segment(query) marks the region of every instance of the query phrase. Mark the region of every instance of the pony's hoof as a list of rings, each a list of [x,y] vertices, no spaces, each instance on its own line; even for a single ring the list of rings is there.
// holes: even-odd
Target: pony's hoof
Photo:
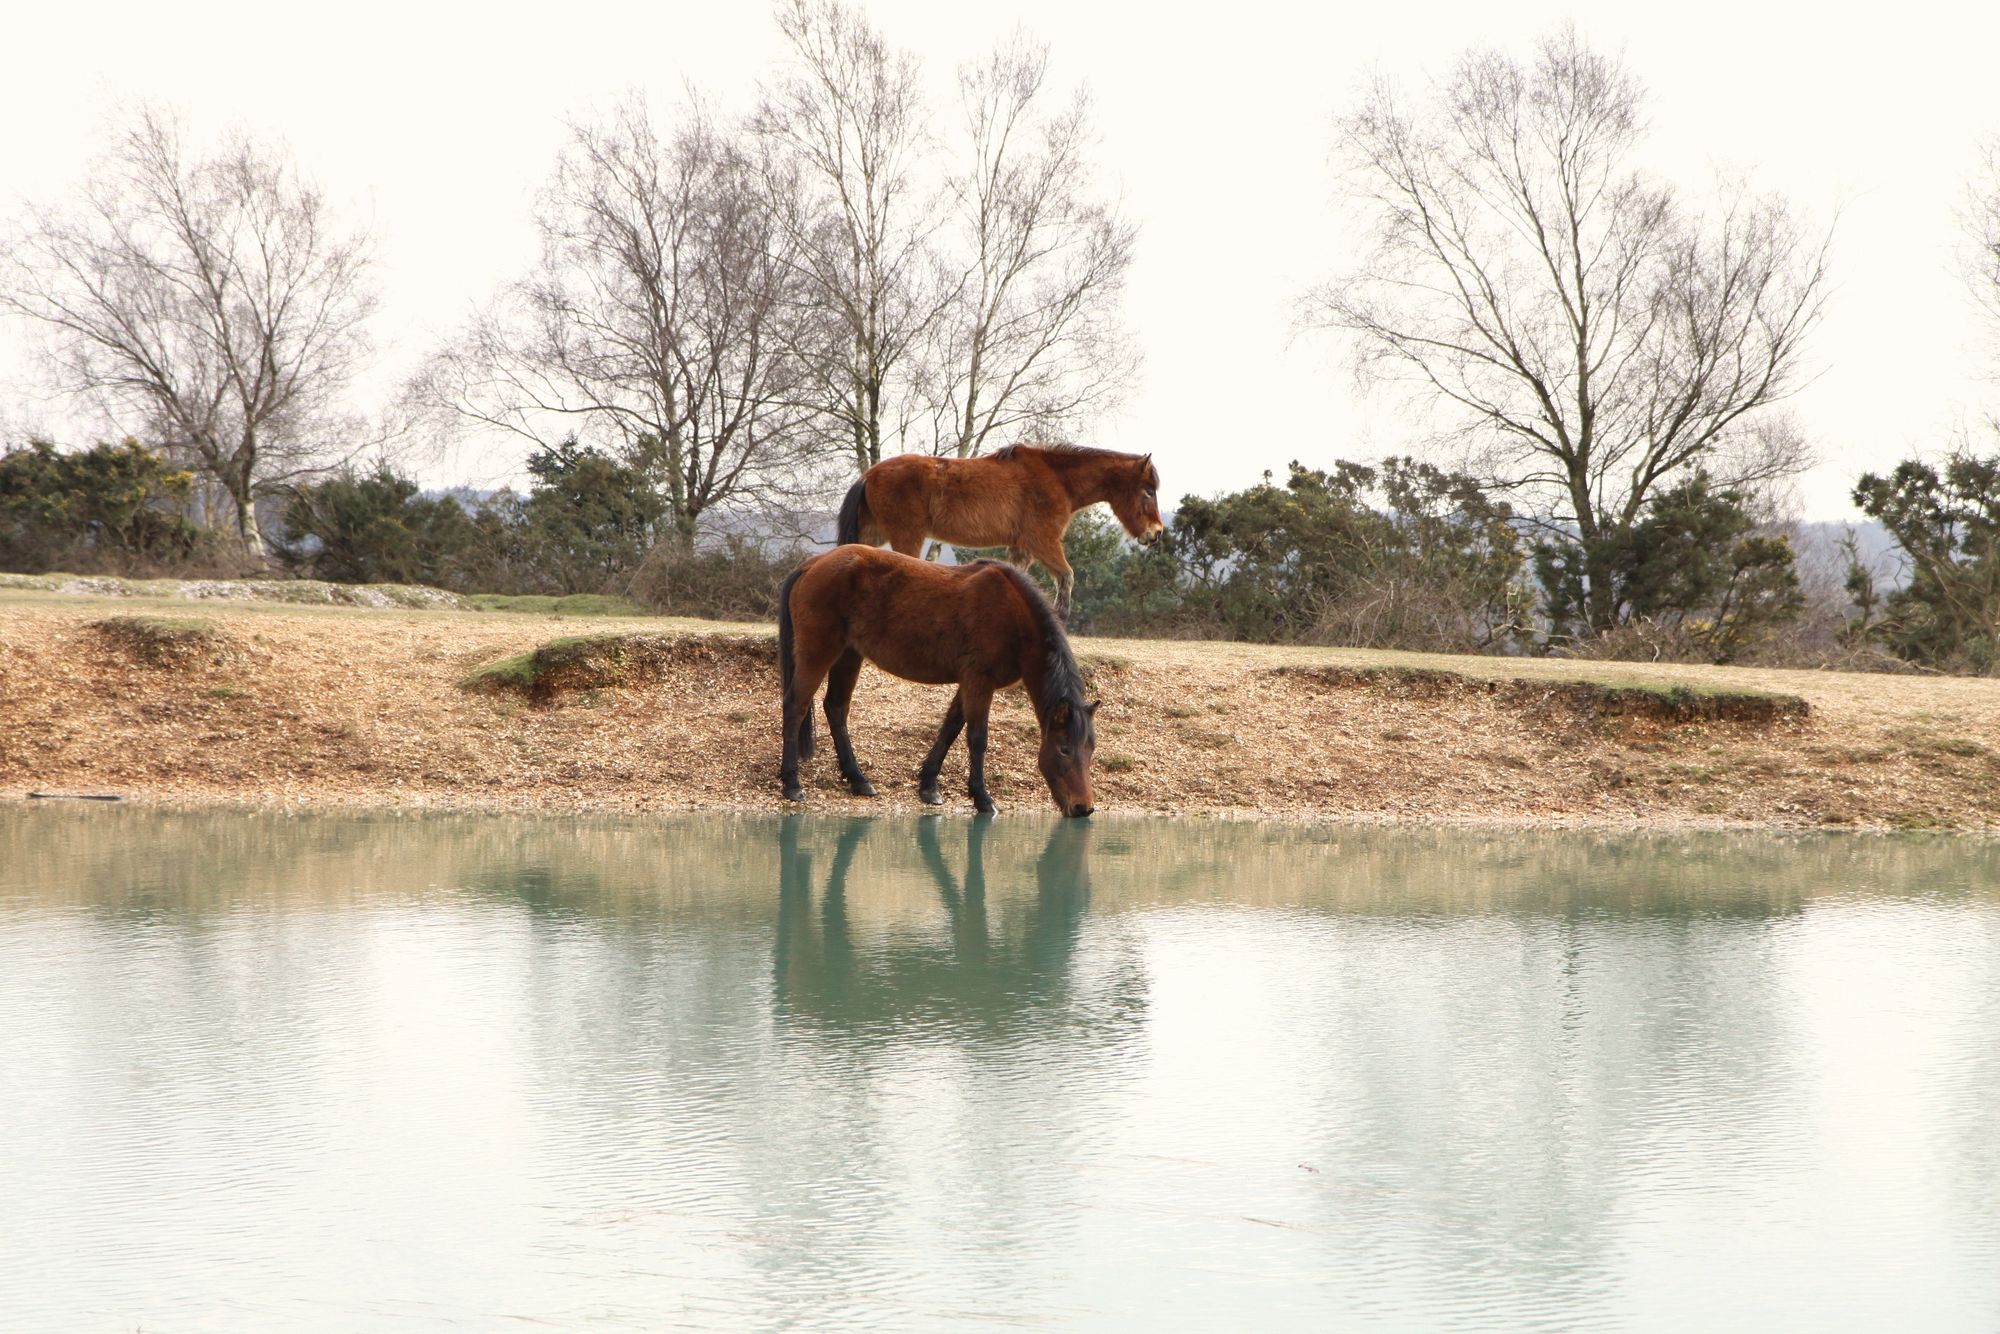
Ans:
[[[981,798],[975,797],[974,801],[976,812],[981,815],[993,815],[997,813],[997,805],[989,798]]]
[[[931,806],[940,806],[944,804],[944,800],[940,792],[934,787],[920,787],[917,794],[921,803]]]
[[[871,782],[865,778],[859,778],[850,782],[850,788],[853,795],[857,797],[874,797],[878,795]]]
[[[804,802],[805,794],[802,787],[794,785],[784,788],[783,795],[785,801],[792,802]]]

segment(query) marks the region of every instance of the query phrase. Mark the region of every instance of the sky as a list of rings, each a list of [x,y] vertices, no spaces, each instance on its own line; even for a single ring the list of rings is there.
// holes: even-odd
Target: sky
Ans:
[[[1154,453],[1171,496],[1241,487],[1297,458],[1314,464],[1404,451],[1413,441],[1392,400],[1355,382],[1341,343],[1295,330],[1299,296],[1352,261],[1329,159],[1334,119],[1378,73],[1417,85],[1475,43],[1519,50],[1567,19],[1597,48],[1622,54],[1650,91],[1650,164],[1693,190],[1728,171],[1785,194],[1811,223],[1834,226],[1835,290],[1808,355],[1813,377],[1792,405],[1823,460],[1798,487],[1807,518],[1846,519],[1854,475],[1947,442],[1952,430],[2000,407],[2000,352],[1963,282],[1956,217],[1982,140],[2000,133],[1991,53],[2000,47],[2000,6],[1907,4],[1865,11],[1755,3],[1593,6],[1527,4],[1130,6],[1083,0],[994,0],[977,8],[918,0],[868,0],[862,7],[893,42],[917,54],[942,95],[953,69],[1019,25],[1051,45],[1056,80],[1090,88],[1105,182],[1142,229],[1125,309],[1145,359],[1135,390],[1080,438],[1086,443]],[[668,106],[691,84],[740,105],[783,52],[763,3],[382,4],[185,4],[42,6],[9,16],[11,59],[0,98],[0,210],[58,197],[76,182],[122,101],[143,97],[184,108],[199,134],[235,125],[284,140],[310,174],[380,235],[382,389],[534,256],[528,209],[571,116],[585,115],[634,86]],[[19,330],[0,330],[0,431],[63,424],[62,405],[36,399]],[[515,476],[519,447],[474,447],[426,464],[427,481],[492,484]]]

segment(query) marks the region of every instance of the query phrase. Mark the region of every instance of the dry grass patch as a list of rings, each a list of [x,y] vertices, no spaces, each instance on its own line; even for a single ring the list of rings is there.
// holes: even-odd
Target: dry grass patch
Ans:
[[[1077,654],[1102,678],[1098,802],[1106,813],[1219,811],[1371,821],[1500,821],[1532,823],[2000,828],[2000,681],[1398,654],[1279,646],[1079,640]],[[229,666],[165,671],[106,639],[103,600],[35,590],[0,590],[0,799],[32,790],[94,791],[201,801],[586,810],[657,810],[693,806],[776,811],[779,744],[775,643],[769,628],[665,619],[593,622],[589,636],[553,616],[213,601],[197,609],[224,638]],[[859,814],[917,814],[913,777],[949,701],[950,688],[912,685],[864,670],[854,709],[855,744],[883,795],[868,803],[846,796],[827,747],[807,775],[815,808]],[[1047,801],[1034,767],[1038,729],[1019,690],[997,698],[989,763],[1018,812],[1038,812]],[[127,616],[175,621],[195,609],[182,602],[120,605]],[[963,746],[946,763],[946,791],[963,791]]]

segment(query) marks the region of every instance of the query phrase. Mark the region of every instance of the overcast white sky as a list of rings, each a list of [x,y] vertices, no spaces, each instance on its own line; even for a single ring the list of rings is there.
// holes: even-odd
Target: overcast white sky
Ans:
[[[2000,131],[2000,5],[1846,8],[1745,3],[1578,7],[1539,3],[1131,6],[1080,0],[996,0],[977,8],[915,0],[867,0],[874,21],[939,79],[1018,23],[1053,45],[1057,76],[1092,88],[1106,175],[1143,229],[1127,310],[1147,359],[1141,384],[1089,442],[1156,453],[1171,494],[1239,486],[1291,459],[1367,458],[1405,447],[1397,418],[1351,383],[1338,346],[1289,334],[1295,297],[1344,263],[1327,163],[1331,120],[1375,69],[1415,81],[1478,41],[1519,47],[1567,17],[1598,47],[1621,51],[1650,87],[1658,165],[1693,186],[1719,167],[1744,169],[1821,221],[1839,210],[1834,301],[1811,354],[1819,375],[1795,405],[1825,460],[1802,487],[1812,517],[1844,517],[1853,474],[1941,441],[1954,423],[1991,410],[2000,362],[1959,277],[1955,215],[1981,139]],[[0,106],[0,200],[50,197],[74,182],[119,98],[148,97],[184,106],[202,131],[234,123],[284,138],[321,185],[368,215],[382,237],[385,380],[532,256],[526,207],[553,158],[563,119],[636,84],[667,105],[690,79],[725,102],[744,100],[780,49],[763,3],[384,4],[46,4],[11,14]],[[493,455],[434,470],[433,481],[505,478],[515,459]],[[59,416],[10,395],[0,425],[14,430]],[[18,343],[0,334],[0,383],[18,379]]]

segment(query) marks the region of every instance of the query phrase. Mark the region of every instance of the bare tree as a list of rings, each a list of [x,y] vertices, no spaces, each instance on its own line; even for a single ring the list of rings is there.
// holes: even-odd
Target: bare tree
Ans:
[[[767,90],[754,124],[765,145],[773,214],[783,229],[803,282],[801,298],[814,318],[798,326],[802,359],[814,377],[815,398],[861,470],[873,465],[911,423],[906,385],[912,356],[950,295],[931,246],[940,216],[940,198],[916,61],[891,47],[858,10],[838,0],[786,0],[776,18],[795,59]]]
[[[1965,234],[1970,247],[1969,282],[1974,296],[1996,328],[2000,328],[2000,136],[1985,143],[1981,164],[1967,193],[1963,219]]]
[[[542,242],[541,264],[429,364],[419,381],[419,394],[471,420],[545,445],[570,435],[606,443],[658,481],[677,532],[690,541],[702,516],[719,506],[748,502],[789,484],[804,456],[801,368],[788,322],[798,317],[796,248],[766,206],[765,182],[744,142],[697,104],[687,108],[672,131],[660,130],[643,100],[632,96],[602,123],[575,125],[535,216]]]
[[[319,191],[276,148],[236,135],[205,157],[192,150],[176,117],[147,108],[96,166],[71,206],[32,209],[0,268],[0,303],[39,324],[48,336],[49,364],[57,389],[90,399],[200,473],[225,495],[237,535],[252,557],[265,555],[255,507],[259,496],[359,449],[354,420],[341,411],[341,397],[369,349],[364,326],[375,305],[368,236],[339,226]]]
[[[1642,92],[1631,73],[1561,29],[1525,65],[1493,51],[1472,51],[1420,110],[1381,83],[1339,127],[1355,184],[1374,227],[1374,249],[1359,268],[1314,295],[1312,319],[1355,336],[1364,369],[1410,386],[1493,485],[1509,490],[1556,544],[1572,547],[1586,577],[1590,625],[1608,630],[1618,617],[1610,563],[1652,494],[1695,468],[1727,487],[1749,485],[1797,472],[1808,460],[1796,433],[1759,425],[1762,412],[1797,388],[1804,341],[1819,319],[1827,287],[1827,243],[1804,238],[1783,201],[1725,186],[1709,210],[1697,210],[1632,164],[1643,135]]]
[[[1129,383],[1137,362],[1117,312],[1136,237],[1136,227],[1093,196],[1087,97],[1080,90],[1051,115],[1042,111],[1049,51],[1016,35],[983,62],[962,68],[958,79],[968,161],[951,182],[954,279],[930,340],[923,390],[932,415],[933,450],[965,456],[981,452],[991,437],[1022,433],[1048,439],[1068,435],[1086,415],[1114,400]]]

